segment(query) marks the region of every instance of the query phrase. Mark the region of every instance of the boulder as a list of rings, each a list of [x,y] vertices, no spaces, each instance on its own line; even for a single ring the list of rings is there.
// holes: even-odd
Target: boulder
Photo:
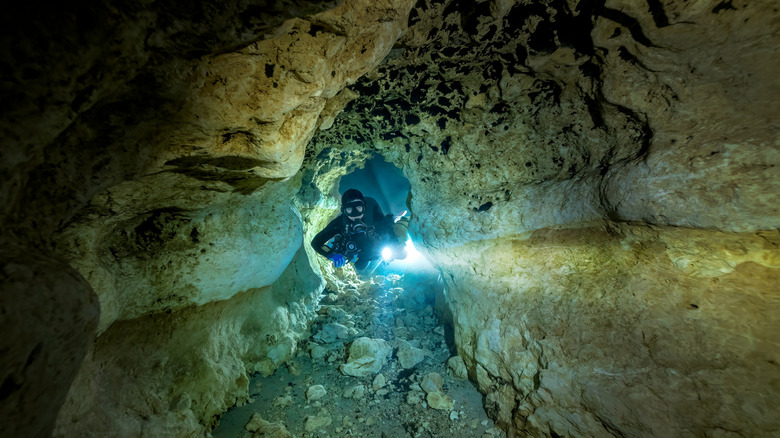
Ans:
[[[340,366],[340,370],[343,374],[358,377],[362,377],[372,375],[378,373],[385,364],[387,358],[393,350],[385,340],[362,337],[355,340],[351,345],[349,349],[349,357],[347,363]]]
[[[423,379],[420,386],[427,393],[437,392],[441,392],[443,384],[443,379],[441,375],[437,373],[428,373]]]
[[[399,339],[399,346],[397,354],[399,362],[403,369],[408,369],[412,368],[425,359],[425,350],[413,347],[407,342]]]
[[[450,372],[454,377],[461,379],[467,379],[468,373],[466,366],[463,360],[460,356],[453,356],[448,360],[447,365]]]
[[[452,398],[445,394],[441,392],[429,392],[426,397],[429,407],[439,410],[450,410],[454,407],[454,402]]]
[[[260,413],[255,413],[245,427],[249,432],[254,432],[253,437],[274,438],[291,438],[294,436],[289,433],[284,425],[279,422],[272,423],[263,419]]]
[[[329,323],[324,325],[320,331],[313,336],[314,340],[321,343],[330,343],[349,338],[350,334],[349,328],[339,323]]]
[[[307,389],[306,393],[306,397],[308,401],[316,400],[320,399],[326,395],[327,393],[326,389],[321,385],[312,385]]]

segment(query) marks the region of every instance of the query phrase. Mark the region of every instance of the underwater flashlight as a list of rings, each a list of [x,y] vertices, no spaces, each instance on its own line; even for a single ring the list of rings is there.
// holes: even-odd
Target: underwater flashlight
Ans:
[[[392,251],[389,247],[385,247],[382,251],[382,258],[386,261],[390,261],[392,258]]]

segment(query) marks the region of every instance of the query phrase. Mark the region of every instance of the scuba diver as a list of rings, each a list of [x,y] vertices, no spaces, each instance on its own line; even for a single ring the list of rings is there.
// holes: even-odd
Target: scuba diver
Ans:
[[[350,262],[359,270],[365,269],[370,262],[382,258],[382,250],[389,247],[392,253],[392,259],[402,259],[406,257],[405,243],[408,238],[406,230],[409,221],[408,217],[401,217],[394,223],[392,214],[384,215],[376,200],[370,197],[364,197],[362,193],[355,189],[349,189],[341,197],[341,213],[313,238],[311,243],[314,250],[318,253],[332,261],[335,267],[339,268]]]

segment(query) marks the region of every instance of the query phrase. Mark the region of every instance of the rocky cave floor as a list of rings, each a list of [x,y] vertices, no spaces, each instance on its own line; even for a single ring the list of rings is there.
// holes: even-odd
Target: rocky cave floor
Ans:
[[[482,396],[465,377],[465,367],[461,359],[453,355],[445,339],[445,330],[433,311],[436,277],[389,274],[368,277],[353,277],[323,295],[319,316],[312,329],[312,338],[300,344],[297,356],[270,376],[255,375],[250,382],[250,400],[242,406],[235,407],[224,414],[212,434],[213,438],[290,437],[481,437],[486,438],[505,437],[505,433],[494,425],[483,409]],[[360,337],[376,359],[361,361],[366,367],[352,367],[350,372],[359,376],[346,375],[343,371],[359,352],[350,349]],[[368,369],[381,365],[378,374]]]

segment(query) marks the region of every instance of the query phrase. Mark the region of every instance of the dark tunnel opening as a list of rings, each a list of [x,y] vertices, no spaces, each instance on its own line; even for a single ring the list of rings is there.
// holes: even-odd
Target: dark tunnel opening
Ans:
[[[343,195],[348,189],[357,189],[365,196],[375,199],[385,215],[391,215],[394,221],[404,215],[414,221],[414,216],[410,207],[410,182],[404,175],[401,169],[389,162],[380,154],[375,154],[360,167],[342,176],[338,184],[338,194]],[[436,276],[438,272],[434,265],[422,254],[415,247],[414,240],[410,233],[406,246],[407,258],[371,264],[365,274],[387,275],[391,274],[404,275],[410,274],[424,276]]]
[[[365,162],[364,168],[355,170],[342,177],[339,183],[339,195],[343,194],[346,190],[353,188],[360,191],[366,196],[376,199],[385,214],[399,215],[408,209],[407,198],[410,188],[410,183],[399,168],[386,160],[381,155],[377,154]]]

